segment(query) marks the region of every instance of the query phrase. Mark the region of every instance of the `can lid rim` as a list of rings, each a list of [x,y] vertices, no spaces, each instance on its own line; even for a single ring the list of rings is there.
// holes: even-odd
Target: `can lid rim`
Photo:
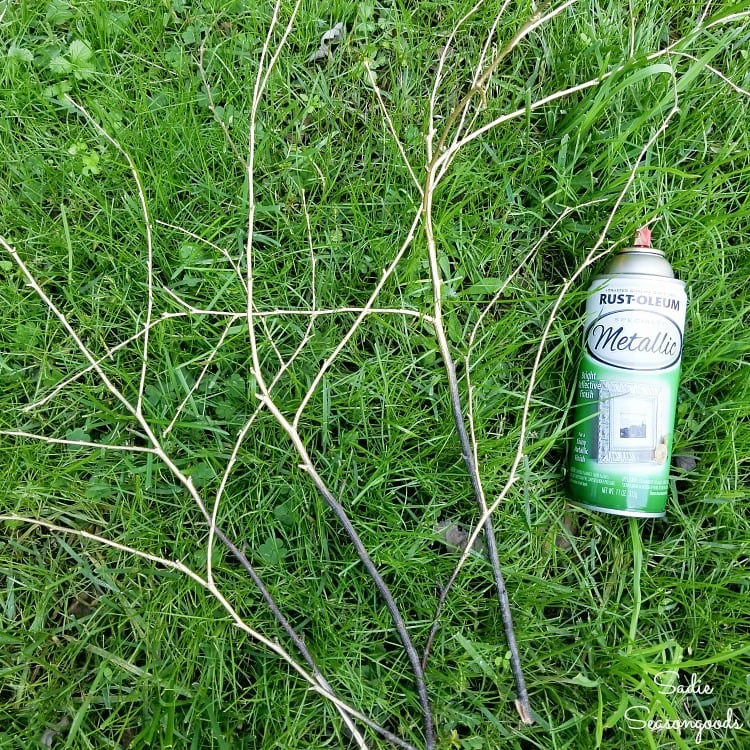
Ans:
[[[657,248],[649,247],[631,246],[633,247],[624,248],[619,250],[614,254],[623,254],[627,253],[640,254],[651,254],[660,256],[665,258],[665,252]]]

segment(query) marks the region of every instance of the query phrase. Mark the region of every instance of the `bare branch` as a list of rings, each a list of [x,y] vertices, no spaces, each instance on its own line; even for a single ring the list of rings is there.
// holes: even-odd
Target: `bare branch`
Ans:
[[[148,450],[158,457],[167,467],[179,483],[183,485],[206,519],[210,521],[211,517],[206,508],[190,477],[186,476],[177,466],[163,447],[142,413],[138,412],[106,375],[101,367],[101,363],[95,359],[66,318],[45,293],[17,252],[1,235],[0,244],[7,250],[22,272],[31,287],[58,319],[89,362],[92,368],[110,392],[137,421],[153,448]],[[214,584],[197,577],[193,579],[206,587],[222,604],[230,614],[234,612]],[[337,706],[342,718],[352,734],[361,745],[361,736],[341,707],[337,697],[334,702]],[[320,685],[320,692],[327,697],[331,694],[324,681],[317,681],[315,685]],[[253,636],[254,631],[250,629],[236,616],[237,625]],[[214,525],[214,531],[225,543],[229,541]],[[291,628],[283,616],[276,616],[281,625]],[[287,653],[276,643],[274,650],[281,655]],[[171,564],[184,572],[190,570],[180,564]],[[155,561],[161,560],[141,553],[141,557]],[[118,546],[105,539],[102,543]],[[87,535],[83,532],[72,532],[83,536]],[[266,590],[260,585],[261,594]],[[93,445],[98,448],[105,446],[98,444]],[[124,551],[132,551],[120,545]],[[295,633],[295,640],[301,641]],[[296,664],[289,656],[291,663]],[[306,656],[310,654],[305,649]],[[139,552],[132,550],[135,555]]]
[[[366,316],[374,311],[373,304],[386,282],[390,277],[412,242],[422,217],[421,210],[418,210],[406,237],[394,259],[391,263],[383,272],[380,279],[374,288],[364,307],[359,312],[354,322],[330,355],[320,367],[308,390],[299,405],[291,425],[297,429],[301,416],[325,374],[335,360],[351,339]],[[421,314],[417,313],[416,317],[427,319]],[[429,321],[434,324],[434,318]]]
[[[128,163],[136,185],[143,218],[147,244],[147,303],[146,320],[143,331],[143,353],[137,398],[135,408],[135,413],[141,416],[142,410],[148,359],[149,334],[153,312],[154,298],[153,238],[150,218],[144,190],[139,174],[131,157],[124,149],[88,112],[85,108],[74,100],[67,94],[64,94],[65,100],[84,116],[94,129],[119,151]]]
[[[260,100],[271,70],[282,49],[300,4],[298,0],[294,7],[283,36],[265,71],[263,65],[278,12],[278,2],[274,9],[274,16],[261,55],[261,61],[255,83],[250,119],[250,130],[247,166],[248,192],[248,214],[246,252],[247,294],[247,320],[253,371],[259,390],[259,399],[271,413],[289,437],[302,461],[302,465],[348,535],[362,563],[378,589],[391,615],[412,667],[422,708],[427,749],[432,750],[435,745],[434,730],[424,674],[407,628],[389,589],[377,570],[342,506],[328,489],[314,468],[304,444],[297,431],[296,422],[327,368],[351,337],[371,306],[380,290],[410,243],[419,220],[418,213],[407,239],[392,265],[385,271],[363,311],[357,318],[347,334],[321,368],[296,413],[294,422],[290,424],[274,403],[261,368],[254,321],[254,292],[253,235],[255,212],[255,192],[254,179],[255,157],[255,127]]]
[[[365,61],[364,66],[367,72],[369,81],[375,94],[388,127],[405,165],[418,191],[422,194],[422,186],[417,178],[412,166],[407,156],[403,145],[397,133],[382,96],[374,74],[367,61]]]
[[[156,453],[152,448],[141,446],[110,444],[79,440],[54,438],[34,433],[17,430],[1,430],[0,434],[10,436],[27,438],[52,444],[67,445],[79,447],[86,447],[109,450],[124,452],[138,452],[154,454]]]
[[[229,333],[233,321],[230,321],[226,326],[217,343],[206,359],[204,366],[190,389],[176,410],[172,419],[162,433],[162,437],[166,437],[173,428],[185,406],[192,396],[194,392],[198,389],[210,366],[216,356],[223,345]]]
[[[477,84],[451,112],[443,129],[437,148],[437,155],[428,163],[423,195],[422,210],[433,294],[433,310],[435,334],[447,374],[453,416],[457,430],[463,458],[480,512],[485,518],[483,523],[488,556],[491,564],[507,642],[511,657],[511,665],[518,693],[516,704],[519,714],[524,723],[534,723],[517,646],[508,596],[499,560],[497,544],[482,485],[477,462],[465,424],[455,365],[450,349],[443,321],[442,304],[442,280],[433,226],[432,210],[434,190],[451,162],[440,163],[445,142],[458,118],[462,123],[464,114],[477,92],[484,98],[484,88],[492,73],[503,59],[520,41],[528,33],[554,14],[533,19],[527,23],[501,51],[478,79]],[[423,668],[427,661],[431,640],[428,640],[422,662]]]
[[[511,654],[511,663],[518,692],[517,708],[524,723],[534,723],[524,678],[521,669],[507,592],[499,562],[498,550],[491,519],[489,515],[479,473],[465,425],[455,367],[442,318],[442,280],[438,263],[437,251],[432,224],[432,197],[434,189],[433,172],[429,169],[424,194],[425,235],[427,243],[431,277],[433,286],[435,329],[436,337],[447,374],[453,416],[457,430],[463,458],[471,482],[473,493],[484,519],[483,524],[488,556],[491,564],[508,646]],[[428,651],[423,655],[423,663],[426,663]]]
[[[471,383],[471,358],[474,347],[476,336],[486,316],[499,299],[513,279],[547,239],[554,230],[572,211],[601,202],[605,199],[597,199],[574,207],[566,208],[549,228],[544,232],[542,236],[529,250],[504,281],[492,298],[483,309],[478,319],[472,329],[468,339],[464,365],[467,393],[468,415],[467,413],[468,430],[471,442],[472,455],[475,467],[479,467],[478,452],[478,447],[473,416],[474,388]],[[455,572],[449,579],[449,583],[441,589],[431,629],[427,639],[422,659],[424,665],[427,661],[433,640],[437,632],[443,608],[452,584],[456,577]],[[481,476],[477,471],[477,481],[482,488]],[[481,513],[487,513],[486,501]],[[481,494],[483,501],[485,497],[483,488]]]
[[[281,309],[253,312],[255,318],[267,316],[308,316],[315,318],[332,315],[353,314],[364,316],[375,315],[394,315],[415,318],[431,325],[435,322],[432,316],[423,312],[406,308],[350,307],[342,307],[331,309],[305,310]]]
[[[246,310],[248,331],[253,372],[264,404],[276,415],[281,416],[271,398],[260,363],[255,327],[254,316],[255,307],[254,292],[253,238],[256,206],[254,177],[256,146],[255,134],[258,110],[263,93],[269,77],[290,33],[302,1],[296,0],[280,40],[266,67],[265,60],[270,48],[270,43],[278,18],[281,0],[277,0],[262,49],[253,91],[250,118],[248,144],[248,156],[246,162],[246,175],[248,183],[248,195],[247,238],[245,248],[247,305]],[[345,723],[356,739],[360,736],[357,729],[346,715],[342,713]],[[218,511],[219,496],[214,505],[214,512]],[[282,370],[286,369],[282,360]],[[212,515],[212,525],[216,518]]]

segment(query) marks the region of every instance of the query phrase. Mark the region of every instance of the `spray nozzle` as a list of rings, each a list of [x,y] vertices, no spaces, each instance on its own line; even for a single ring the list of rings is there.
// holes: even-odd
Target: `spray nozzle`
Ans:
[[[638,247],[651,248],[651,230],[647,227],[643,227],[638,229],[636,233],[635,238],[633,244],[634,247]]]

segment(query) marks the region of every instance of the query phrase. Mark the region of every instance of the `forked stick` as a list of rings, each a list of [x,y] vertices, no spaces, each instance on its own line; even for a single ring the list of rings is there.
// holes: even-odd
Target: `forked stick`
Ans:
[[[551,19],[576,0],[567,0],[561,6],[545,14],[546,4],[529,20],[499,52],[476,79],[472,88],[451,112],[435,146],[434,141],[434,113],[438,87],[434,86],[430,109],[430,123],[427,142],[427,153],[432,156],[428,164],[423,193],[422,212],[433,293],[433,313],[437,343],[445,366],[449,388],[452,412],[460,443],[462,455],[483,522],[488,557],[491,565],[507,643],[511,656],[511,665],[518,694],[516,705],[521,720],[528,725],[534,722],[515,636],[509,599],[500,564],[496,538],[483,489],[478,466],[466,426],[456,369],[443,320],[442,293],[443,280],[439,264],[433,224],[433,198],[435,190],[451,162],[442,160],[447,140],[454,132],[454,127],[458,121],[457,135],[463,126],[465,113],[476,96],[484,97],[486,83],[502,61],[529,33]],[[429,640],[421,664],[426,665],[431,640]]]
[[[616,199],[598,239],[577,269],[561,287],[540,338],[527,389],[522,414],[521,433],[516,454],[505,485],[497,497],[484,513],[467,539],[466,545],[441,595],[442,600],[452,586],[469,556],[472,546],[482,532],[483,525],[505,499],[509,491],[519,477],[517,472],[524,455],[525,446],[532,395],[534,390],[543,352],[558,311],[566,295],[581,275],[583,271],[609,252],[610,249],[600,250],[618,210],[629,190],[636,176],[640,162],[666,129],[670,121],[678,111],[676,87],[675,85],[675,104],[660,125],[644,146],[629,173],[624,186]]]
[[[144,393],[148,366],[149,340],[154,304],[154,294],[153,235],[150,217],[144,189],[137,169],[131,157],[122,147],[89,113],[85,108],[74,100],[69,94],[65,94],[64,99],[80,113],[102,137],[106,139],[127,161],[137,189],[140,206],[143,216],[147,248],[146,264],[147,278],[147,296],[146,319],[143,331],[143,352],[135,411],[136,415],[142,415]]]
[[[248,189],[247,237],[245,250],[247,291],[247,324],[253,373],[259,390],[258,397],[289,437],[302,462],[301,467],[307,474],[344,529],[365,569],[372,579],[390,614],[411,666],[423,714],[426,750],[434,750],[436,741],[433,721],[424,673],[415,647],[397,604],[389,588],[377,569],[341,503],[328,488],[316,470],[297,428],[296,422],[325,370],[325,363],[299,407],[293,423],[287,420],[274,401],[264,375],[261,365],[254,316],[255,307],[254,292],[254,252],[253,241],[256,205],[254,177],[256,148],[255,130],[259,106],[268,78],[289,34],[301,0],[297,0],[276,50],[264,68],[271,37],[278,15],[279,1],[275,5],[273,17],[263,48],[252,94],[246,170]],[[372,304],[386,277],[385,273],[365,308]],[[349,341],[346,335],[333,356]],[[363,312],[350,330],[350,335],[364,316]]]

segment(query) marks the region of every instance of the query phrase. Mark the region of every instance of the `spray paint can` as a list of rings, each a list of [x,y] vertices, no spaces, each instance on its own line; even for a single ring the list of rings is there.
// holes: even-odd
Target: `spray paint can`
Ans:
[[[632,247],[619,251],[591,285],[584,320],[584,350],[578,374],[573,411],[572,438],[568,463],[568,496],[573,504],[607,513],[639,517],[664,517],[669,484],[669,472],[687,300],[683,282],[677,280],[663,252],[650,247],[650,230],[643,228],[638,231]]]

